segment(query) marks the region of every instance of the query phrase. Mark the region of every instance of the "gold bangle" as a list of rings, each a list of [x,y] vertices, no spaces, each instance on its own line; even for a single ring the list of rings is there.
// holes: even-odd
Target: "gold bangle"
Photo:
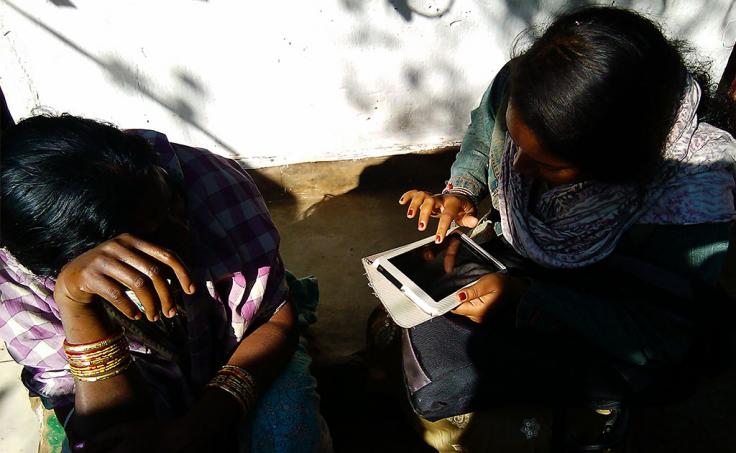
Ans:
[[[243,368],[233,365],[224,365],[217,373],[215,378],[224,385],[228,386],[233,390],[237,392],[247,410],[250,412],[254,407],[258,397],[256,382],[252,375]]]
[[[75,366],[70,364],[70,371],[76,376],[90,376],[98,374],[103,374],[118,367],[125,365],[132,360],[130,356],[131,355],[127,354],[116,358],[115,359],[100,365],[94,366]]]
[[[111,337],[97,342],[80,345],[71,345],[65,342],[64,348],[72,375],[80,381],[93,382],[110,378],[119,374],[126,370],[132,364],[132,358],[130,354],[127,341],[124,336],[123,330]]]
[[[228,376],[218,375],[216,379],[213,382],[223,385],[231,389],[237,393],[243,404],[249,413],[253,408],[255,401],[255,393],[253,389],[243,382],[238,380],[235,376]]]
[[[255,379],[251,373],[240,367],[232,365],[224,365],[218,372],[218,374],[226,374],[233,375],[241,381],[254,392],[257,393],[257,384]]]
[[[109,360],[103,363],[97,363],[92,365],[88,365],[70,364],[70,368],[73,370],[84,371],[88,371],[103,370],[112,368],[130,360],[131,360],[130,354],[120,354],[120,355]]]
[[[86,382],[95,382],[105,380],[116,376],[127,370],[132,364],[132,360],[127,362],[124,366],[119,367],[105,374],[98,375],[92,376],[75,376],[75,378],[81,381]]]
[[[216,388],[221,390],[227,393],[233,397],[241,408],[244,414],[248,414],[248,409],[245,403],[241,398],[236,391],[224,385],[214,382],[207,383],[206,388]]]
[[[217,372],[230,372],[237,375],[243,379],[250,382],[255,383],[255,380],[251,374],[243,368],[233,365],[225,365]]]
[[[93,351],[104,348],[124,338],[124,332],[121,328],[119,332],[109,337],[92,343],[76,344],[71,344],[64,340],[64,349],[67,355],[71,355],[87,353]]]
[[[253,411],[257,398],[257,389],[255,381],[252,375],[242,368],[231,365],[224,365],[217,373],[207,386],[221,388],[239,401],[238,402],[246,414]]]
[[[128,353],[127,345],[123,346],[117,343],[93,355],[91,354],[84,354],[67,356],[67,359],[70,364],[85,365],[89,365],[106,362],[115,357]]]

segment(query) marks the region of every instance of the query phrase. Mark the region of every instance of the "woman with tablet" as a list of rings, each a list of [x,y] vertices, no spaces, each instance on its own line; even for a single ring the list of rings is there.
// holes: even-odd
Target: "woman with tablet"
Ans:
[[[442,242],[452,222],[472,228],[479,223],[478,203],[489,195],[499,221],[494,225],[500,240],[537,269],[533,272],[492,273],[456,293],[457,314],[501,330],[494,341],[526,335],[542,335],[545,351],[563,361],[570,357],[592,357],[610,364],[634,392],[652,383],[640,374],[682,365],[702,343],[706,315],[717,318],[719,308],[702,295],[717,292],[734,216],[734,171],[736,143],[730,134],[711,124],[721,124],[705,72],[688,67],[681,44],[667,39],[656,24],[632,11],[595,6],[560,16],[526,49],[503,66],[471,115],[471,123],[441,195],[410,189],[398,202],[407,207],[406,216],[417,219],[419,231],[428,229],[431,216],[439,218],[435,242]],[[522,377],[507,387],[502,375],[524,376],[507,372],[502,352],[496,358],[496,377],[488,378],[508,394],[529,384]],[[573,339],[557,350],[549,345],[562,338]],[[491,355],[502,348],[488,348]]]

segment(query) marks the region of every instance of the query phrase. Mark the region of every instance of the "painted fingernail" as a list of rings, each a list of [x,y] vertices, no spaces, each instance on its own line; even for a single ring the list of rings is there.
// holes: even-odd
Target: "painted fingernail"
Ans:
[[[437,235],[435,239],[435,243],[439,244],[440,242],[441,244],[442,239],[440,235]]]
[[[419,228],[420,230],[424,230],[425,228],[425,223],[423,222],[419,222]]]
[[[168,315],[169,317],[173,317],[176,316],[177,312],[176,308],[173,308],[169,310]]]
[[[453,187],[454,187],[452,183],[448,183],[447,186],[448,189],[453,189]]]
[[[458,296],[460,300],[461,301],[465,301],[467,298],[467,294],[465,292],[461,292],[457,294],[459,295]]]
[[[407,216],[409,217],[413,216],[414,211],[410,209],[409,211],[408,209]]]

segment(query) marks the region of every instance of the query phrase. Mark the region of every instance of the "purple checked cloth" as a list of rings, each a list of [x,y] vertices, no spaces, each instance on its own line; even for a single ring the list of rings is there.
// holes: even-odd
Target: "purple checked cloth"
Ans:
[[[145,138],[159,154],[162,167],[184,187],[191,234],[192,259],[187,263],[198,289],[193,296],[183,295],[182,305],[186,312],[186,328],[189,371],[185,371],[174,362],[155,360],[155,374],[142,369],[144,376],[155,388],[171,387],[178,379],[186,381],[184,388],[197,389],[204,385],[224,362],[250,328],[269,319],[284,303],[287,293],[283,267],[278,250],[280,238],[257,187],[248,175],[236,162],[201,149],[170,143],[164,134],[148,130],[127,131]],[[5,249],[0,249],[0,335],[14,360],[24,366],[23,382],[32,394],[41,396],[52,406],[72,404],[74,385],[63,350],[64,335],[58,310],[53,299],[54,279],[36,276],[26,269]],[[154,359],[157,353],[146,342],[129,336],[130,345],[139,368],[146,368],[147,357]],[[230,287],[229,294],[219,294],[216,287]],[[163,381],[157,385],[149,381],[155,377]],[[232,285],[219,285],[229,280]]]

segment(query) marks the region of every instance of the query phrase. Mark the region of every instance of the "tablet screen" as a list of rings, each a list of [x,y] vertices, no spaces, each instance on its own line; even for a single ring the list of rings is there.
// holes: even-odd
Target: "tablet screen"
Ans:
[[[476,280],[485,274],[495,272],[499,270],[494,264],[475,250],[457,235],[450,235],[440,244],[431,243],[390,258],[387,260],[410,279],[433,299],[437,302]]]

